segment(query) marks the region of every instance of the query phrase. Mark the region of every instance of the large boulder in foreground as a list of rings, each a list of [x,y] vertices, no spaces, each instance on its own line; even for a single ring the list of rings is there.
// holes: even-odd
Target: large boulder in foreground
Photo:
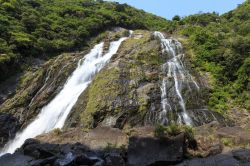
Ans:
[[[161,165],[168,165],[177,163],[183,160],[184,155],[185,151],[185,136],[183,133],[171,139],[164,138],[160,138],[138,137],[132,137],[129,139],[128,154],[128,165],[132,166]]]

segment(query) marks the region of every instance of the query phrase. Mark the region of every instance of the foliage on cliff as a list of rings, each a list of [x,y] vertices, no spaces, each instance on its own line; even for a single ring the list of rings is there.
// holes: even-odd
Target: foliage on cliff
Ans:
[[[211,108],[219,111],[228,110],[228,105],[236,103],[244,108],[250,109],[250,82],[249,78],[250,72],[250,32],[250,1],[248,0],[236,9],[220,16],[216,13],[205,13],[192,15],[182,18],[175,16],[172,22],[126,5],[113,2],[108,2],[89,0],[17,0],[0,0],[0,82],[20,70],[21,63],[26,63],[26,58],[31,57],[46,58],[64,52],[76,51],[87,45],[90,38],[111,27],[119,26],[131,29],[141,29],[160,30],[165,29],[166,32],[186,37],[186,46],[190,51],[192,55],[191,59],[193,67],[202,73],[209,73],[212,79],[212,91],[209,104]]]
[[[204,73],[210,73],[213,80],[212,91],[209,104],[211,107],[219,111],[223,111],[227,109],[230,104],[234,105],[236,103],[244,108],[250,109],[250,1],[248,0],[247,1],[234,10],[220,16],[216,13],[207,13],[192,15],[181,19],[177,16],[173,18],[173,20],[166,28],[167,32],[183,36],[187,39],[187,46],[192,54],[192,58],[191,58],[193,67]]]
[[[2,67],[0,67],[0,81],[4,80],[7,76],[11,74],[11,71],[5,69],[11,67],[16,70],[25,57],[35,57],[42,58],[54,55],[57,55],[62,52],[66,52],[78,50],[85,45],[86,45],[89,38],[109,28],[117,26],[134,29],[161,29],[166,25],[167,21],[164,19],[134,8],[124,4],[120,4],[113,2],[108,2],[89,0],[22,0],[0,0],[0,63]]]

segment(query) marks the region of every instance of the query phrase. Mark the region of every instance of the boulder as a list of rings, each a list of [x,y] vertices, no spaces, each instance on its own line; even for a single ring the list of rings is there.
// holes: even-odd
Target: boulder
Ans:
[[[167,139],[168,138],[138,137],[132,137],[129,139],[128,154],[128,165],[133,166],[138,166],[163,164],[167,165],[168,164],[172,164],[177,163],[183,160],[184,154],[186,149],[185,148],[185,138],[184,134],[181,134],[173,138]]]
[[[120,151],[114,150],[112,151],[107,153],[106,152],[104,156],[105,164],[107,166],[124,166],[126,165],[125,161],[125,157],[124,154],[121,154]]]
[[[245,163],[248,162],[250,163],[250,149],[240,149],[238,150],[234,150],[232,151],[233,157],[240,161]]]
[[[19,153],[21,153],[25,155],[30,156],[36,159],[42,159],[54,156],[55,154],[59,152],[59,145],[54,144],[50,144],[46,143],[42,144],[38,141],[33,139],[27,139],[23,145],[23,146],[16,151]]]
[[[206,124],[208,124],[212,122],[218,122],[223,125],[227,125],[227,123],[224,117],[220,114],[216,112],[212,111],[208,109],[189,109],[191,110],[187,110],[188,114],[192,120],[193,124],[196,126],[200,126]]]
[[[100,157],[103,156],[103,152],[93,151],[95,150],[89,150],[89,148],[84,145],[79,143],[69,144],[55,144],[41,143],[38,141],[33,139],[29,139],[25,141],[24,145],[20,148],[13,154],[7,154],[1,157],[0,158],[0,165],[3,166],[43,166],[47,165],[60,166],[70,166],[87,165],[89,166],[96,165],[100,166],[104,164],[104,159],[107,160],[109,159],[113,165],[119,162],[122,158],[118,156],[112,155],[108,155],[110,156],[103,159]]]

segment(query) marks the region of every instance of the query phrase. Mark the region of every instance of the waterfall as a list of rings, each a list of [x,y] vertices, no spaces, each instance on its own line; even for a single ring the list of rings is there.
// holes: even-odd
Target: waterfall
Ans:
[[[76,69],[68,79],[63,88],[57,96],[47,105],[43,107],[40,113],[36,119],[32,122],[21,132],[17,134],[14,140],[8,142],[5,146],[1,152],[0,156],[6,153],[13,153],[17,148],[21,147],[25,140],[29,138],[33,138],[41,134],[46,133],[56,128],[62,128],[69,113],[72,108],[77,101],[77,100],[80,95],[87,87],[91,82],[95,74],[101,70],[108,62],[112,56],[116,53],[120,45],[126,38],[124,37],[117,41],[111,42],[109,50],[104,56],[103,53],[103,49],[104,43],[97,44],[87,55],[85,55],[83,59],[79,60],[78,65]]]
[[[162,109],[160,113],[160,119],[161,123],[165,124],[170,123],[168,118],[167,117],[168,112],[172,112],[173,114],[174,110],[177,114],[177,122],[181,124],[183,124],[192,125],[192,121],[190,117],[188,115],[186,109],[185,101],[182,92],[184,88],[184,86],[188,86],[189,90],[190,88],[190,84],[193,84],[197,90],[199,90],[199,86],[198,85],[195,81],[193,77],[188,71],[183,64],[182,60],[181,60],[184,56],[182,47],[181,43],[176,40],[171,38],[167,38],[160,32],[154,32],[154,36],[160,39],[162,48],[162,52],[168,54],[169,58],[166,63],[162,65],[162,70],[166,75],[167,76],[163,78],[161,88],[161,101]],[[174,99],[170,97],[169,92],[170,88],[166,88],[172,84],[173,83],[174,85],[174,93],[177,97],[178,101],[174,101]],[[177,105],[182,109],[178,111],[178,107],[175,105]]]

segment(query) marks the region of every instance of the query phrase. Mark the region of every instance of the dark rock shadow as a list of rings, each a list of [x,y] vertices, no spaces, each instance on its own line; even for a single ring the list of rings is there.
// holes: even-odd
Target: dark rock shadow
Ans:
[[[12,116],[11,114],[5,113],[0,112],[0,148],[4,146],[5,143],[9,140],[14,138],[16,133],[20,128],[21,126],[18,119]]]
[[[72,166],[84,165],[93,166],[140,166],[166,164],[164,165],[175,164],[181,162],[184,158],[184,153],[186,152],[185,139],[185,135],[182,133],[175,137],[171,138],[166,138],[144,137],[134,136],[129,138],[129,142],[128,147],[121,147],[117,148],[115,145],[107,144],[106,148],[100,149],[96,149],[94,150],[89,147],[85,145],[80,143],[64,144],[52,144],[39,142],[39,141],[34,139],[30,139],[26,140],[24,144],[21,148],[17,149],[14,154],[6,154],[0,157],[0,165],[3,166]]]

